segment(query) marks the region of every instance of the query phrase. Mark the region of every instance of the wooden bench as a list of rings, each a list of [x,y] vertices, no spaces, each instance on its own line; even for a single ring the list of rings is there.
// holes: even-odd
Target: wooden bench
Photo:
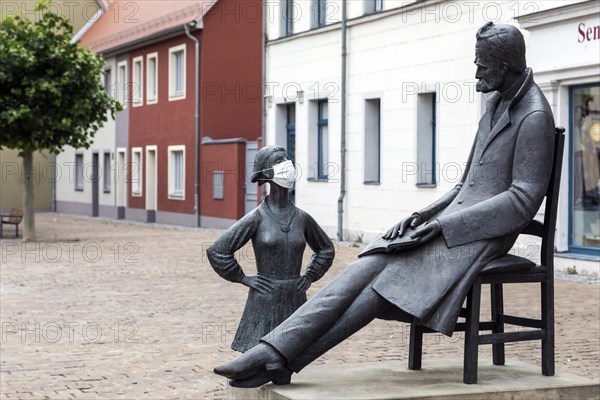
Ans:
[[[15,225],[16,233],[15,237],[18,237],[18,227],[21,222],[23,217],[23,213],[22,209],[18,208],[13,208],[9,214],[0,214],[0,237],[2,236],[3,228],[3,224],[11,225]]]

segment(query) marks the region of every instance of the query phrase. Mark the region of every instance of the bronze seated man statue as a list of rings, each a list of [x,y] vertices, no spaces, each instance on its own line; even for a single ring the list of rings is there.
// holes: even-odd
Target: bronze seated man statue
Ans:
[[[216,368],[215,373],[231,378],[230,385],[238,387],[256,387],[268,382],[287,383],[290,371],[297,372],[376,318],[391,318],[409,322],[413,321],[447,335],[452,334],[462,304],[470,287],[484,265],[507,254],[521,231],[533,218],[541,205],[551,175],[554,141],[554,120],[550,107],[541,90],[533,81],[532,72],[526,65],[524,38],[514,26],[486,23],[477,33],[475,65],[478,92],[492,93],[487,102],[487,111],[481,120],[461,182],[436,202],[396,224],[382,238],[392,240],[410,231],[413,238],[420,238],[417,245],[394,253],[377,253],[360,258],[349,266],[275,329],[263,337],[260,343],[237,359]]]

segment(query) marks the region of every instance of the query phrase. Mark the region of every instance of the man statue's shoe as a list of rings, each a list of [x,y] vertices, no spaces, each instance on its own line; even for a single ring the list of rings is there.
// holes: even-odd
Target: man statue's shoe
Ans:
[[[284,369],[284,359],[274,348],[264,343],[260,343],[248,351],[238,358],[230,362],[214,368],[214,373],[224,376],[231,379],[240,380],[246,379],[254,376],[261,372],[278,371]]]
[[[271,382],[278,385],[285,385],[290,384],[292,371],[284,367],[284,368],[278,370],[262,371],[249,378],[243,379],[233,379],[229,381],[230,386],[240,388],[255,388]]]

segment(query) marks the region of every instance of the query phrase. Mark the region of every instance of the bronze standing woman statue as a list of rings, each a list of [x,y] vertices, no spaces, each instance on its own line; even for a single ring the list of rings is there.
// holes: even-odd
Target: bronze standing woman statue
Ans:
[[[312,282],[321,278],[331,266],[335,254],[332,242],[326,234],[310,215],[296,207],[288,198],[288,191],[294,184],[297,175],[293,162],[287,158],[287,153],[283,147],[267,146],[257,151],[251,181],[261,185],[268,181],[270,185],[270,193],[261,204],[231,227],[212,245],[207,250],[208,258],[214,270],[223,278],[249,287],[247,302],[231,348],[237,351],[245,352],[259,343],[260,338],[272,330],[288,317],[307,300],[306,293]],[[254,276],[246,276],[233,254],[251,240],[253,246],[258,274]],[[304,275],[300,275],[302,266],[302,258],[307,243],[314,253]]]

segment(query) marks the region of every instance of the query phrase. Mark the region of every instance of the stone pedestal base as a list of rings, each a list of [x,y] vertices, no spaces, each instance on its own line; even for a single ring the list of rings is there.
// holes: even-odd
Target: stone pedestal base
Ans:
[[[233,400],[311,400],[319,399],[362,400],[380,399],[385,400],[415,399],[424,400],[509,400],[524,399],[531,400],[580,399],[600,400],[600,382],[570,374],[559,373],[552,377],[542,376],[540,367],[509,360],[505,366],[497,366],[480,359],[478,384],[467,385],[462,382],[462,359],[442,359],[436,361],[424,359],[422,371],[411,371],[407,369],[405,360],[355,364],[334,364],[309,366],[299,374],[293,374],[291,385],[279,386],[271,384],[255,389],[240,389],[228,387],[228,399]]]

